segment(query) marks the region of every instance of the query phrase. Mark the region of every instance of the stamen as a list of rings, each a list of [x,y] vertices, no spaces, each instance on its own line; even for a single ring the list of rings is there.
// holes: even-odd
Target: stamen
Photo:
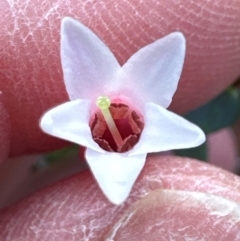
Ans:
[[[111,133],[118,148],[120,148],[123,144],[123,140],[119,132],[115,123],[109,110],[109,108],[111,104],[111,99],[106,96],[99,96],[96,102],[97,105],[101,111],[109,129]]]

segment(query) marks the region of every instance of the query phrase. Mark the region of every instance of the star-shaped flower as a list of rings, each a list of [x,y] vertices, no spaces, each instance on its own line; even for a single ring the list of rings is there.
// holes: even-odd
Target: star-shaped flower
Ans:
[[[70,100],[46,112],[42,118],[40,124],[43,131],[49,134],[78,144],[86,147],[86,158],[91,170],[103,192],[113,204],[120,204],[127,198],[133,185],[144,165],[147,153],[194,147],[202,144],[205,140],[205,136],[200,128],[166,109],[172,101],[172,96],[176,90],[182,69],[185,55],[185,39],[182,33],[174,32],[144,47],[138,51],[121,67],[118,62],[107,46],[87,27],[72,18],[67,17],[62,20],[61,31],[61,60],[65,84]]]

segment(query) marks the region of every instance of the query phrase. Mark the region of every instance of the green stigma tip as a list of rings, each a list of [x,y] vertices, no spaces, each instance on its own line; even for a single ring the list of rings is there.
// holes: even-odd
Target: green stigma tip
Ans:
[[[97,106],[102,110],[108,109],[110,107],[111,103],[111,101],[109,97],[105,96],[99,96],[96,102]]]

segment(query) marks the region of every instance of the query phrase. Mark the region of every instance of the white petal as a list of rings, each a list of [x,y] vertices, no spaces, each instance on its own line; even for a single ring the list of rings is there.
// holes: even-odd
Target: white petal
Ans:
[[[165,151],[174,149],[178,149],[195,147],[201,144],[205,141],[205,135],[201,129],[197,126],[174,113],[167,110],[162,107],[157,105],[153,103],[147,103],[145,107],[145,125],[139,141],[136,145],[133,150],[129,151],[129,155],[135,155],[145,153]]]
[[[43,131],[53,136],[79,144],[93,149],[97,151],[106,152],[100,148],[97,143],[93,141],[89,124],[89,112],[90,100],[76,100],[74,101],[67,102],[56,107],[46,112],[43,116],[40,121],[40,125]]]
[[[86,154],[86,158],[91,170],[95,177],[99,185],[103,192],[111,202],[118,205],[125,201],[129,194],[135,181],[136,180],[144,165],[146,157],[146,153],[139,155],[132,156],[128,156],[125,154],[107,152],[105,153],[100,153],[93,150],[87,148]]]
[[[172,97],[176,90],[181,73],[183,65],[185,54],[185,39],[182,33],[178,32],[174,32],[144,47],[137,52],[124,64],[123,69],[125,73],[128,77],[128,81],[130,81],[134,87],[134,92],[139,93],[139,94],[144,102],[153,102],[167,108],[172,101]]]
[[[61,31],[61,59],[64,76],[64,79],[67,91],[71,100],[78,99],[95,99],[100,95],[104,95],[114,87],[117,72],[122,70],[113,54],[105,44],[88,28],[82,24],[80,22],[69,17],[67,17],[62,20]]]

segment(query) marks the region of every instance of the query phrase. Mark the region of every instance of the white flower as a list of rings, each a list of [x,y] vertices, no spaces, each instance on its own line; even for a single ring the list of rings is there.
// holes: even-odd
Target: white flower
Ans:
[[[65,83],[70,101],[60,105],[46,112],[41,120],[40,125],[45,133],[82,145],[86,147],[86,158],[91,170],[103,192],[113,204],[120,204],[127,198],[133,185],[144,165],[147,153],[194,147],[202,144],[205,140],[205,136],[200,128],[166,109],[172,101],[172,96],[176,90],[182,69],[185,55],[185,39],[182,33],[174,32],[146,46],[138,51],[121,67],[107,46],[87,27],[72,18],[67,17],[62,20],[61,33],[61,59]],[[90,121],[94,114],[98,110],[95,103],[99,96],[106,96],[121,103],[125,103],[143,116],[144,126],[138,141],[133,148],[123,153],[105,151],[93,140]]]

